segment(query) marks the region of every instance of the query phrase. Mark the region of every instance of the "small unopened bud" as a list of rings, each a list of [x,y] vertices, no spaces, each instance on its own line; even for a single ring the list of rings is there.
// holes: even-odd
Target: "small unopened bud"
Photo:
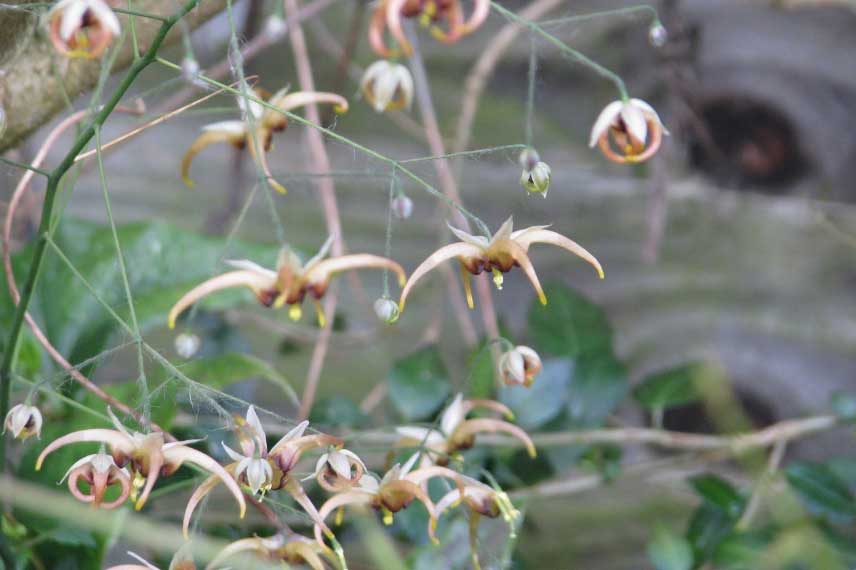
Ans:
[[[188,359],[194,356],[198,351],[201,345],[201,340],[199,336],[191,333],[182,333],[177,335],[174,341],[174,346],[177,354],[183,358]]]
[[[374,304],[374,310],[378,319],[388,324],[392,324],[396,322],[400,315],[400,310],[398,304],[394,301],[387,298],[378,298]]]
[[[199,86],[203,86],[205,85],[200,78],[201,69],[197,60],[188,54],[181,62],[181,71],[184,81],[192,85]]]
[[[34,435],[39,438],[43,422],[42,415],[38,408],[25,404],[18,404],[10,409],[5,419],[3,432],[10,431],[15,439],[25,440]]]
[[[391,207],[395,217],[402,220],[411,218],[413,210],[413,203],[411,199],[405,195],[401,194],[393,198]]]
[[[533,383],[535,378],[542,368],[542,363],[538,354],[533,349],[520,345],[504,353],[501,357],[499,363],[499,369],[504,381],[507,385],[522,385],[528,388]]]
[[[520,183],[529,193],[539,193],[545,198],[549,189],[551,178],[551,169],[545,162],[538,162],[530,171],[524,170],[521,175]]]
[[[265,33],[273,39],[278,39],[287,32],[287,24],[281,16],[277,15],[271,15],[265,23]]]
[[[532,171],[540,161],[540,157],[538,152],[534,148],[528,147],[521,152],[518,158],[521,168],[525,171]]]
[[[649,42],[655,47],[659,48],[664,46],[668,40],[668,33],[665,27],[658,21],[649,26]]]
[[[412,102],[414,91],[414,85],[412,76],[408,68],[403,65],[384,60],[380,60],[370,65],[365,71],[360,84],[360,88],[365,99],[378,113],[390,110],[409,109]]]

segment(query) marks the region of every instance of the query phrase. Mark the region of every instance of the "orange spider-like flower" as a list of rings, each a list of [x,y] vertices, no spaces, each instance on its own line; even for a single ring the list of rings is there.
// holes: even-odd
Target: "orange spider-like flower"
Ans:
[[[286,489],[314,520],[320,520],[313,504],[300,485],[290,474],[304,452],[311,448],[342,445],[341,439],[324,434],[303,435],[309,422],[303,421],[281,438],[272,448],[268,449],[266,435],[253,406],[249,406],[245,420],[240,417],[236,419],[238,426],[237,435],[241,449],[240,453],[223,444],[225,451],[235,461],[224,468],[239,482],[248,486],[253,494],[264,493],[270,490]],[[185,533],[187,533],[193,512],[200,501],[224,479],[213,476],[207,479],[193,494],[189,500],[185,512],[183,524]]]
[[[476,408],[484,408],[498,412],[509,418],[513,418],[513,412],[501,403],[490,400],[464,400],[462,394],[458,394],[441,416],[440,430],[416,426],[406,426],[395,428],[402,437],[401,443],[411,445],[424,445],[427,451],[423,456],[422,466],[434,464],[444,465],[448,463],[450,455],[459,450],[470,448],[474,445],[476,434],[486,432],[505,432],[515,437],[524,443],[530,456],[534,457],[537,453],[534,444],[526,432],[516,425],[495,418],[482,418],[466,419],[467,415]]]
[[[589,143],[590,147],[598,146],[603,154],[610,160],[617,163],[637,163],[646,161],[656,153],[662,142],[662,137],[669,134],[655,110],[647,103],[639,99],[630,99],[626,101],[615,101],[606,106],[593,125]],[[617,147],[617,152],[613,147]]]
[[[418,17],[421,26],[430,28],[431,34],[439,41],[450,44],[471,33],[483,23],[490,11],[490,0],[474,0],[474,10],[466,21],[460,0],[379,0],[369,28],[369,41],[375,52],[382,57],[395,57],[398,51],[387,48],[384,38],[384,34],[387,28],[404,54],[408,56],[412,54],[412,47],[406,36],[402,26],[402,18]],[[439,23],[444,20],[446,24],[445,30]]]
[[[498,289],[502,289],[503,275],[515,266],[520,266],[526,274],[538,295],[541,303],[546,306],[547,300],[528,255],[528,251],[531,245],[537,243],[548,243],[570,251],[591,264],[597,270],[599,277],[603,278],[603,269],[595,257],[575,242],[556,232],[545,229],[549,226],[534,226],[513,232],[513,221],[510,216],[490,239],[483,236],[474,236],[450,226],[451,230],[461,241],[440,248],[421,264],[413,273],[404,287],[399,304],[401,312],[404,311],[406,299],[414,285],[427,273],[445,261],[457,257],[460,261],[468,306],[472,309],[474,305],[469,277],[466,272],[477,275],[485,271],[492,271],[495,285]]]
[[[51,9],[49,36],[56,50],[63,55],[74,58],[94,59],[100,57],[115,37],[121,33],[120,23],[110,6],[101,0],[61,0]]]
[[[273,563],[280,562],[288,566],[305,564],[314,570],[326,570],[322,557],[327,557],[330,562],[335,565],[336,559],[327,547],[312,539],[296,534],[287,535],[280,533],[266,538],[258,537],[247,538],[236,541],[227,546],[207,565],[206,570],[212,570],[221,566],[223,562],[240,554],[250,552],[263,560]]]
[[[248,287],[263,306],[279,308],[283,305],[289,305],[289,317],[296,321],[302,317],[301,304],[308,291],[314,303],[318,317],[319,324],[323,327],[326,321],[320,302],[333,276],[339,272],[363,268],[391,269],[397,275],[402,286],[406,279],[404,271],[398,263],[386,258],[369,254],[353,254],[325,259],[332,244],[332,236],[322,247],[318,254],[305,263],[287,246],[280,253],[276,270],[267,269],[247,260],[232,261],[228,262],[237,269],[205,281],[184,295],[172,308],[168,317],[168,326],[173,329],[178,316],[189,306],[216,291],[236,287]]]
[[[319,92],[299,92],[289,93],[285,87],[267,98],[265,90],[255,89],[253,93],[258,98],[265,99],[268,104],[278,110],[261,105],[254,101],[249,101],[244,97],[238,97],[238,104],[244,112],[247,120],[231,120],[214,123],[203,127],[203,133],[194,141],[182,160],[181,171],[182,179],[188,187],[193,187],[194,183],[188,175],[194,157],[209,145],[220,142],[226,142],[239,149],[248,148],[252,157],[259,165],[274,189],[281,193],[286,193],[286,189],[273,178],[267,160],[266,154],[272,147],[273,133],[285,130],[289,121],[285,113],[310,104],[325,103],[334,105],[334,110],[340,114],[348,111],[348,101],[338,94]]]
[[[128,466],[132,485],[131,499],[135,501],[135,510],[141,510],[158,478],[175,473],[184,462],[190,463],[212,473],[212,477],[223,481],[239,504],[241,518],[245,515],[246,505],[240,488],[222,466],[209,456],[186,445],[199,440],[165,443],[163,433],[156,432],[145,434],[128,431],[108,408],[115,429],[86,429],[70,433],[51,442],[41,453],[37,459],[35,469],[40,470],[44,460],[52,452],[71,443],[96,442],[109,446],[114,466],[118,468]],[[68,473],[70,485],[82,477],[93,480],[92,496],[87,497],[74,493],[81,500],[98,504],[103,496],[103,486],[111,484],[111,476],[122,485],[124,495],[124,481],[120,470],[112,470],[112,466],[98,457],[90,457],[76,463]],[[108,509],[119,505],[102,505]]]

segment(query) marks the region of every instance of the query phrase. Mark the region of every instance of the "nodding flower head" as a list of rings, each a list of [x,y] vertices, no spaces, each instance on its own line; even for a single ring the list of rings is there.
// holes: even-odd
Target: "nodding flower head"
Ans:
[[[285,130],[288,122],[286,113],[311,104],[332,104],[336,113],[345,113],[348,109],[347,100],[337,94],[320,92],[299,92],[289,93],[285,88],[268,97],[266,91],[258,88],[248,91],[247,96],[239,96],[237,100],[244,116],[243,120],[228,120],[206,125],[203,129],[203,133],[194,141],[182,160],[181,176],[187,186],[193,187],[194,183],[189,176],[190,167],[196,155],[209,145],[221,142],[226,142],[239,149],[247,148],[275,190],[284,194],[287,190],[274,179],[268,164],[266,154],[272,146],[273,133]],[[266,106],[248,97],[265,100]]]
[[[120,23],[110,6],[101,0],[59,0],[50,11],[50,27],[49,36],[56,50],[67,57],[90,59],[98,58],[121,32]]]
[[[376,300],[373,306],[377,318],[387,324],[394,324],[398,319],[400,315],[400,310],[398,304],[394,301],[385,297],[383,297]]]
[[[249,406],[246,418],[236,417],[236,432],[241,451],[236,451],[223,443],[224,450],[234,462],[225,466],[225,470],[230,476],[228,481],[234,485],[236,481],[247,486],[253,495],[264,494],[270,490],[286,489],[314,520],[317,520],[317,511],[297,481],[290,477],[290,473],[301,457],[303,453],[312,448],[332,446],[341,446],[343,442],[336,437],[324,434],[304,435],[309,422],[303,421],[291,430],[269,450],[265,431],[253,406]],[[193,493],[186,507],[183,524],[186,535],[194,511],[199,502],[221,482],[225,482],[222,478],[211,476]]]
[[[556,232],[546,229],[549,226],[534,226],[513,232],[513,219],[509,217],[491,238],[472,235],[450,226],[451,231],[462,241],[441,247],[424,261],[412,274],[404,287],[399,304],[401,311],[404,311],[407,297],[415,284],[427,273],[445,261],[456,258],[460,261],[468,306],[472,309],[474,305],[469,277],[468,273],[476,275],[489,270],[493,275],[493,281],[498,289],[502,288],[504,274],[516,266],[521,267],[537,293],[542,304],[546,305],[547,300],[528,254],[530,246],[537,243],[545,243],[554,245],[570,251],[588,262],[597,270],[599,277],[603,278],[602,267],[595,257],[575,242]]]
[[[296,534],[285,535],[281,533],[266,538],[258,537],[247,538],[236,541],[228,545],[210,561],[205,570],[212,570],[219,568],[224,568],[223,563],[229,559],[249,553],[262,560],[273,563],[283,563],[288,566],[305,564],[314,570],[326,570],[323,558],[327,558],[332,564],[336,564],[336,559],[328,548],[315,540]]]
[[[15,439],[25,440],[34,435],[39,439],[43,423],[43,418],[41,413],[37,407],[26,404],[19,404],[12,407],[5,417],[3,434],[8,430]]]
[[[384,37],[387,28],[401,50],[407,56],[412,55],[412,47],[405,34],[402,23],[403,18],[417,18],[422,27],[429,28],[432,36],[440,42],[451,44],[471,33],[481,25],[490,13],[490,0],[473,0],[474,7],[470,17],[466,20],[460,0],[378,0],[369,28],[369,41],[375,52],[382,57],[394,57],[398,55],[398,50],[391,50],[386,45]]]
[[[316,464],[314,473],[303,480],[315,479],[322,488],[330,492],[340,492],[348,490],[357,485],[366,471],[366,466],[360,457],[347,449],[332,449],[320,456]]]
[[[360,88],[366,100],[378,114],[388,110],[409,109],[412,103],[414,86],[412,77],[408,69],[403,65],[385,60],[379,60],[370,65],[366,70],[361,81]]]
[[[49,454],[69,444],[87,442],[104,444],[108,447],[116,468],[127,467],[131,478],[131,497],[135,502],[135,509],[140,510],[146,502],[158,478],[173,474],[185,462],[195,465],[211,473],[213,477],[224,482],[239,504],[241,518],[245,515],[246,505],[240,488],[222,466],[209,456],[186,445],[199,440],[165,443],[163,433],[155,432],[145,434],[128,431],[108,407],[108,412],[116,429],[86,429],[70,433],[51,442],[39,455],[35,467],[38,472]],[[89,474],[85,462],[77,462],[68,473],[71,484],[73,474],[78,479]],[[95,458],[98,462],[97,468],[91,457],[87,458],[93,470],[92,477],[98,469],[110,469],[104,460]],[[95,502],[85,498],[75,493],[78,498],[87,502]],[[113,471],[113,476],[121,478],[119,472]]]
[[[355,254],[326,258],[332,243],[332,236],[322,247],[318,254],[305,263],[288,247],[281,250],[276,270],[268,269],[246,260],[228,262],[237,269],[209,279],[185,294],[171,309],[168,318],[170,328],[174,327],[177,317],[189,306],[216,291],[236,287],[248,287],[263,306],[276,308],[289,305],[289,317],[293,320],[299,320],[302,315],[301,305],[308,292],[316,308],[319,324],[323,327],[327,322],[320,303],[333,276],[343,271],[367,268],[388,269],[397,274],[401,285],[407,280],[404,271],[398,263],[386,258],[369,254]]]
[[[535,378],[542,369],[542,363],[540,358],[536,351],[528,347],[520,345],[513,348],[502,355],[499,361],[499,371],[506,385],[522,385],[526,387],[531,386]]]
[[[62,479],[68,479],[68,487],[72,494],[81,502],[90,503],[95,507],[100,507],[106,509],[112,509],[122,505],[131,493],[131,481],[128,469],[118,467],[112,457],[102,450],[99,453],[83,457],[71,466]],[[120,490],[119,496],[112,502],[103,502],[106,490],[112,486],[118,486]],[[82,493],[78,485],[81,479],[87,483],[91,492],[87,495]]]
[[[597,119],[592,129],[589,143],[590,147],[598,146],[603,154],[610,160],[617,163],[633,163],[644,162],[653,156],[661,145],[663,136],[669,134],[655,110],[647,103],[639,99],[630,99],[626,101],[615,101],[606,106]]]
[[[502,414],[509,419],[514,418],[511,410],[499,402],[475,399],[465,400],[462,394],[458,394],[442,414],[439,429],[414,426],[398,427],[396,431],[402,438],[399,443],[407,445],[422,445],[425,450],[423,457],[423,467],[431,464],[446,465],[451,455],[460,450],[467,449],[474,445],[476,434],[486,432],[490,433],[505,432],[522,441],[531,457],[535,457],[536,451],[534,444],[526,432],[518,426],[505,421],[493,418],[481,418],[466,419],[470,412],[477,408],[492,410]]]
[[[551,179],[551,169],[547,163],[543,162],[538,162],[529,170],[523,170],[520,180],[520,183],[527,192],[535,194],[541,194],[545,199],[549,190]]]
[[[436,518],[434,505],[422,484],[428,479],[421,476],[421,470],[413,471],[412,470],[420,454],[416,452],[404,465],[396,464],[378,481],[373,475],[363,474],[357,485],[346,491],[334,495],[323,504],[319,510],[320,520],[323,522],[329,514],[349,504],[366,505],[382,512],[384,523],[388,525],[393,523],[393,514],[407,507],[415,500],[422,502],[429,513],[429,536],[434,540],[434,530],[436,526]],[[323,527],[316,523],[315,530],[316,539],[321,543],[323,539],[322,534]]]

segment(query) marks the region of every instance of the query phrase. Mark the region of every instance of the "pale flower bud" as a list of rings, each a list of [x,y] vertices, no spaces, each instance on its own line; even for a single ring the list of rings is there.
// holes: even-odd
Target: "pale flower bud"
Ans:
[[[519,164],[524,171],[532,171],[540,161],[539,153],[533,147],[528,147],[521,152],[518,158]]]
[[[396,322],[400,315],[400,310],[398,304],[393,300],[384,297],[376,300],[374,304],[374,310],[378,318],[382,321],[388,324],[392,324]]]
[[[4,434],[8,429],[12,434],[15,439],[25,440],[34,435],[38,438],[40,434],[43,423],[42,413],[36,407],[25,404],[18,404],[10,409],[5,419],[4,428]]]
[[[401,220],[408,219],[411,217],[413,210],[413,203],[411,199],[405,195],[401,194],[393,198],[391,207],[393,214],[396,218]]]
[[[281,16],[277,15],[271,15],[265,23],[265,33],[273,39],[277,39],[286,33],[287,29],[287,24]]]
[[[664,46],[668,40],[668,33],[665,27],[658,21],[649,26],[649,42],[655,47],[659,48]]]
[[[539,162],[529,171],[524,170],[521,175],[520,183],[529,193],[540,193],[545,198],[550,187],[551,175],[551,169],[545,162]]]
[[[184,81],[192,85],[204,88],[205,84],[200,78],[201,69],[197,60],[188,54],[181,62],[181,71]]]
[[[191,333],[182,333],[177,335],[174,341],[174,346],[177,354],[183,358],[188,359],[194,356],[201,346],[201,340],[199,336]]]
[[[533,383],[535,378],[542,368],[541,360],[537,353],[532,349],[525,346],[519,345],[501,355],[499,363],[499,369],[504,381],[508,385],[522,385],[528,388]]]
[[[409,109],[412,102],[414,89],[413,79],[407,67],[384,60],[380,60],[370,65],[366,70],[361,81],[360,88],[367,102],[373,107],[376,112],[381,113],[388,110]]]

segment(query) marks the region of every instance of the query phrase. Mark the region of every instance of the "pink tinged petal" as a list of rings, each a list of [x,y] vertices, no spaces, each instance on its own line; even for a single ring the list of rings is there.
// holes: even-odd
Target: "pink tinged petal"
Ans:
[[[482,255],[482,249],[474,245],[466,243],[455,243],[440,248],[425,260],[411,275],[403,289],[399,303],[400,311],[404,312],[407,297],[414,286],[423,276],[444,262],[457,257],[467,258],[478,257]]]
[[[491,410],[501,414],[509,419],[513,419],[514,415],[513,411],[505,405],[494,400],[482,399],[468,399],[464,403],[467,413],[472,410],[478,408],[482,408]],[[522,355],[521,357],[521,366],[522,364]]]
[[[267,449],[266,434],[264,429],[253,406],[249,406],[246,417],[247,424],[255,431],[255,438],[260,450],[260,455],[265,456],[267,453]],[[272,277],[275,278],[275,273]]]
[[[304,277],[308,283],[322,285],[327,283],[332,276],[339,272],[366,268],[387,269],[393,272],[398,276],[399,286],[403,286],[406,280],[406,275],[402,267],[394,261],[387,258],[370,254],[353,254],[328,259],[321,261],[304,273]]]
[[[342,449],[337,452],[348,457],[354,462],[358,464],[365,470],[366,466],[362,459],[355,453],[351,451],[346,449]]]
[[[64,41],[69,41],[78,29],[81,27],[84,14],[89,8],[88,3],[84,0],[74,0],[62,6],[60,29],[60,38]],[[61,9],[58,4],[56,9]]]
[[[451,232],[463,242],[469,244],[473,245],[479,248],[484,249],[488,247],[489,241],[485,236],[473,235],[452,226],[451,224],[447,223],[447,226]]]
[[[515,425],[501,420],[486,418],[480,418],[465,421],[459,428],[455,435],[456,438],[474,436],[479,433],[486,432],[494,433],[503,432],[508,434],[516,438],[522,442],[526,448],[530,456],[534,458],[537,454],[534,443],[526,432],[521,428]]]
[[[392,35],[405,55],[410,56],[412,52],[412,47],[407,39],[402,26],[401,17],[402,10],[407,0],[389,0],[386,9],[386,23],[391,35]]]
[[[127,554],[133,558],[137,560],[143,564],[143,566],[151,570],[158,570],[156,567],[135,553],[128,550]]]
[[[181,176],[183,181],[188,187],[192,188],[195,184],[188,175],[193,161],[196,155],[197,155],[208,146],[222,142],[226,142],[235,145],[243,144],[246,134],[235,134],[232,129],[226,130],[213,130],[214,125],[211,125],[212,129],[207,129],[193,142],[188,150],[183,157],[181,165]]]
[[[365,474],[358,480],[359,490],[370,493],[376,493],[379,489],[379,484],[377,480],[373,475]]]
[[[193,513],[196,507],[202,500],[209,493],[221,482],[220,478],[216,475],[211,475],[194,491],[187,503],[183,519],[183,532],[185,539],[189,538],[189,528]]]
[[[249,260],[241,259],[243,260],[225,260],[226,264],[237,269],[242,269],[255,272],[262,276],[266,277],[267,279],[272,280],[276,278],[276,272]]]
[[[288,547],[301,557],[308,566],[313,570],[325,570],[324,564],[321,558],[313,546],[302,542],[293,542]]]
[[[601,279],[605,278],[602,266],[594,256],[581,246],[572,240],[556,232],[542,229],[529,232],[515,240],[526,252],[532,244],[539,243],[546,243],[560,247],[580,257],[594,267]]]
[[[491,244],[502,240],[509,239],[513,232],[513,216],[510,216],[500,227],[494,234],[491,239]]]
[[[332,248],[334,241],[334,236],[330,235],[325,241],[317,253],[302,266],[303,272],[308,271],[321,261],[328,256]]]
[[[462,34],[469,34],[482,25],[489,15],[491,2],[488,0],[474,0],[474,9],[469,19],[463,26]]]
[[[98,21],[114,36],[118,36],[121,32],[121,27],[118,19],[112,9],[106,4],[100,0],[88,0],[89,7]]]
[[[229,288],[240,287],[247,287],[258,296],[262,291],[274,288],[276,284],[275,280],[252,271],[244,270],[239,270],[226,273],[205,281],[184,295],[171,309],[168,318],[169,328],[174,328],[177,317],[187,308],[212,293]]]
[[[459,489],[453,489],[441,498],[435,505],[435,511],[438,517],[441,516],[444,511],[460,502],[461,500],[461,493]]]
[[[214,459],[199,451],[188,447],[180,447],[167,450],[165,454],[167,463],[177,468],[185,461],[196,465],[210,472],[220,478],[235,498],[239,505],[240,509],[240,518],[244,518],[246,511],[246,502],[239,486],[233,477],[218,463]]]
[[[335,495],[326,501],[318,511],[319,523],[316,523],[314,531],[316,539],[322,545],[323,541],[322,531],[329,531],[323,523],[330,513],[341,507],[348,505],[369,505],[373,503],[375,499],[374,494],[354,490]]]
[[[350,479],[351,475],[351,464],[347,457],[338,452],[335,451],[329,455],[328,462],[336,474],[345,479]]]
[[[499,362],[499,368],[507,383],[521,384],[525,384],[525,369],[523,356],[515,350],[511,350],[502,355]]]
[[[460,482],[462,478],[461,474],[447,467],[439,466],[426,466],[406,474],[405,479],[421,486],[430,479],[440,477],[452,480],[456,483]]]
[[[108,568],[107,570],[151,570],[152,568],[158,569],[154,567],[149,566],[145,566],[133,564],[123,564]]]
[[[324,522],[324,518],[314,505],[299,483],[296,480],[289,478],[285,485],[285,489],[292,497],[304,510],[314,522],[316,526],[320,526],[324,532],[329,532],[329,530]]]
[[[89,429],[70,433],[55,440],[45,447],[37,459],[35,467],[36,471],[40,470],[43,462],[47,455],[60,448],[73,443],[91,442],[104,443],[110,446],[112,450],[120,452],[127,455],[133,451],[134,445],[121,433],[117,431],[105,429]]]
[[[227,445],[225,443],[221,442],[222,447],[228,456],[234,461],[239,462],[245,459],[247,457],[233,450]]]
[[[629,103],[641,110],[648,118],[652,119],[661,126],[664,134],[668,135],[670,134],[663,124],[656,110],[646,102],[640,99],[632,98]]]
[[[396,54],[386,46],[384,39],[385,22],[385,7],[381,2],[373,14],[368,30],[369,42],[373,50],[379,55],[383,57],[392,57]]]
[[[206,568],[210,569],[219,567],[224,561],[238,554],[249,551],[261,554],[267,553],[261,538],[256,537],[238,540],[229,544],[210,561]]]
[[[431,448],[442,447],[445,442],[445,436],[440,432],[436,430],[428,428],[412,426],[395,427],[397,433],[408,440],[412,440],[420,444],[424,443],[427,447]]]
[[[336,113],[341,114],[347,112],[349,107],[346,99],[338,94],[323,92],[296,92],[288,94],[276,99],[272,98],[269,103],[274,106],[284,111],[290,111],[294,109],[312,104],[332,104]]]
[[[622,107],[621,118],[627,131],[631,138],[639,141],[644,144],[647,140],[648,129],[647,128],[647,121],[643,111],[632,104],[627,104]]]
[[[271,455],[283,445],[302,436],[306,430],[310,421],[304,420],[288,432],[275,444],[271,450]]]
[[[266,459],[250,459],[246,471],[246,475],[247,481],[254,495],[258,493],[264,486],[270,482],[273,476],[272,467]]]
[[[164,465],[164,457],[162,453],[158,452],[149,455],[148,461],[149,463],[144,486],[133,508],[138,511],[142,509],[146,502],[157,480]]]
[[[443,413],[440,426],[442,433],[448,436],[454,432],[457,427],[465,418],[467,411],[464,405],[463,394],[459,393]]]
[[[412,469],[416,462],[419,458],[422,453],[418,453],[413,454],[401,468],[400,473],[397,478],[400,479],[404,478]]]
[[[596,120],[592,129],[589,142],[589,147],[594,147],[603,134],[609,129],[620,115],[623,105],[622,101],[614,101],[605,107]]]
[[[525,249],[515,241],[508,240],[505,244],[505,246],[512,257],[522,269],[532,285],[538,296],[539,300],[542,305],[546,305],[547,301],[546,296],[541,285],[534,267],[529,259]]]

